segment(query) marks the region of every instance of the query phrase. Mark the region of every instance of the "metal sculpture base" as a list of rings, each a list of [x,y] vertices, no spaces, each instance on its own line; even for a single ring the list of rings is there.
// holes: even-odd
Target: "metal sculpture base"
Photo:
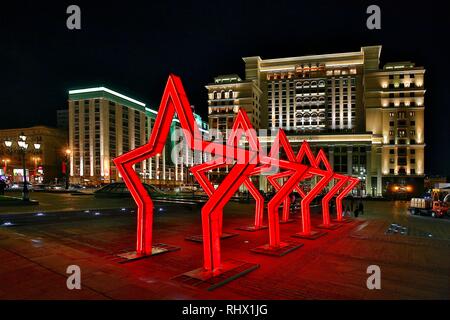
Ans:
[[[251,252],[267,255],[280,257],[285,255],[303,246],[303,243],[296,242],[292,241],[284,241],[286,242],[281,242],[279,247],[272,247],[268,244],[252,249],[251,248]]]
[[[195,235],[186,237],[185,240],[190,241],[201,243],[203,243],[203,236],[202,234],[200,235]],[[237,233],[222,233],[221,237],[219,238],[222,240],[234,237],[240,235]]]
[[[304,233],[302,232],[292,235],[292,237],[304,239],[313,240],[317,239],[327,234],[326,232],[322,231],[312,231],[309,233]]]
[[[248,226],[243,226],[235,229],[239,230],[251,232],[253,232],[266,229],[269,227],[265,226],[259,226],[252,225]]]
[[[214,273],[206,270],[203,268],[198,268],[175,277],[174,280],[183,284],[211,291],[253,271],[260,267],[258,266],[260,265],[237,260],[231,259],[223,262],[222,267],[219,271]]]
[[[140,254],[135,251],[127,252],[119,254],[117,254],[118,257],[124,259],[124,261],[119,262],[121,263],[125,263],[150,257],[153,256],[161,254],[175,251],[180,250],[180,247],[173,246],[161,243],[159,243],[152,246],[152,253],[150,254]]]
[[[316,226],[317,228],[330,230],[334,230],[339,228],[342,227],[342,224],[333,224],[329,223],[331,224],[321,224]]]

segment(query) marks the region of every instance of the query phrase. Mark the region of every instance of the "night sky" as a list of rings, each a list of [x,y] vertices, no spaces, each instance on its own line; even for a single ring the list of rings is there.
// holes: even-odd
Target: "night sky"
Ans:
[[[449,38],[450,25],[447,11],[439,3],[421,2],[415,5],[410,1],[278,1],[154,1],[143,2],[77,1],[52,3],[44,1],[21,1],[16,4],[2,3],[0,11],[0,88],[1,128],[56,124],[56,109],[67,108],[67,89],[103,85],[148,103],[151,108],[158,105],[167,76],[171,71],[181,76],[191,103],[195,105],[196,112],[207,117],[207,98],[205,85],[213,81],[214,75],[236,73],[244,78],[244,64],[241,57],[256,55],[266,58],[274,58],[315,54],[356,51],[362,46],[379,44],[383,45],[381,62],[410,60],[426,68],[426,121],[425,125],[426,157],[426,173],[450,175],[450,115],[448,76],[450,72],[449,55],[445,45]],[[366,29],[366,7],[372,3],[381,6],[382,30],[374,31]],[[66,7],[74,3],[81,7],[82,30],[71,31],[66,28]]]

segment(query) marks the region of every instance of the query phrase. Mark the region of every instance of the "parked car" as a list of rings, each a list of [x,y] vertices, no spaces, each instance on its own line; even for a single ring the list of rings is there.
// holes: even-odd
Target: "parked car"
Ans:
[[[39,183],[38,184],[34,184],[33,186],[33,190],[36,191],[44,191],[48,189],[48,185],[47,184]]]
[[[126,186],[125,183],[120,182],[118,183],[112,183],[104,186],[94,192],[94,196],[98,198],[124,198],[131,197],[131,193]],[[167,195],[164,192],[152,185],[147,184],[143,183],[144,186],[151,197],[163,197]]]
[[[19,191],[23,189],[24,183],[22,182],[14,182],[10,184],[9,188],[10,190]],[[28,190],[33,190],[33,185],[29,182],[27,182],[27,186]]]
[[[174,190],[176,192],[194,192],[198,190],[198,187],[195,185],[180,185],[182,186],[175,187]]]
[[[65,185],[61,184],[52,184],[54,185],[49,185],[47,188],[47,190],[61,190],[65,189]]]

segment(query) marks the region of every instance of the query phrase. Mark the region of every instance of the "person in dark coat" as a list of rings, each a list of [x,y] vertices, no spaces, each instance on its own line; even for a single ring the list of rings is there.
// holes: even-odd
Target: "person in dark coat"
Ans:
[[[4,195],[4,192],[6,188],[6,184],[4,180],[2,179],[0,179],[0,195]]]
[[[362,201],[360,200],[358,204],[358,210],[361,215],[364,214],[364,206]]]

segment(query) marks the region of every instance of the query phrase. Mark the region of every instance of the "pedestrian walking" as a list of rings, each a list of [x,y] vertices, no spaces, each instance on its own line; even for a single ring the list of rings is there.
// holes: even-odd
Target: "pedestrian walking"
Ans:
[[[358,204],[358,209],[360,214],[363,215],[364,213],[364,206],[362,200],[360,200]]]
[[[348,197],[346,198],[345,199],[345,205],[344,216],[347,215],[347,216],[351,216],[351,212],[352,212],[350,208],[350,202]]]
[[[6,184],[4,180],[2,179],[0,179],[0,195],[4,195],[5,190],[6,188]]]

